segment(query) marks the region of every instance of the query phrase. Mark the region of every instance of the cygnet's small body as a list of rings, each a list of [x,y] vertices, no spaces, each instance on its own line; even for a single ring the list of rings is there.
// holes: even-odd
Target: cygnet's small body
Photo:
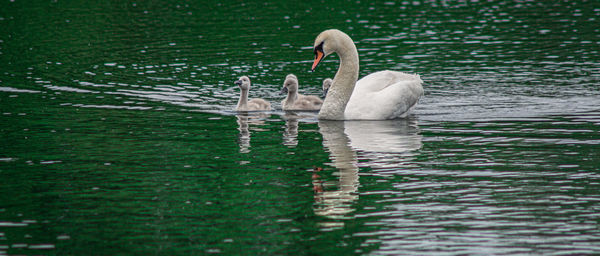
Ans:
[[[326,97],[327,93],[333,82],[333,79],[329,78],[325,78],[327,79],[324,79],[322,85],[323,93],[323,97]]]
[[[240,89],[240,97],[237,106],[236,111],[266,111],[271,110],[271,104],[265,100],[260,98],[248,99],[248,91],[249,93],[251,83],[249,78],[246,76],[241,76],[235,83]]]
[[[282,88],[282,93],[287,93],[286,98],[282,102],[282,106],[283,110],[297,110],[316,111],[320,110],[321,106],[323,102],[319,97],[311,95],[303,95],[298,92],[298,80],[296,76],[292,74],[287,75]]]

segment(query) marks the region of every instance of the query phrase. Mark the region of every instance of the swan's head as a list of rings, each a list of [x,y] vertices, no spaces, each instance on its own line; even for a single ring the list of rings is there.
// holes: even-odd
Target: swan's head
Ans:
[[[298,89],[298,80],[296,76],[292,74],[290,74],[286,76],[281,93],[286,94],[289,92],[296,92]]]
[[[323,96],[324,98],[327,94],[327,93],[333,82],[334,81],[330,78],[326,78],[325,80],[324,78],[322,85],[323,92]]]
[[[247,76],[243,76],[238,79],[240,80],[235,81],[235,84],[238,85],[241,90],[249,90],[250,88],[251,83],[249,78]]]
[[[311,70],[314,71],[316,67],[325,57],[334,52],[338,52],[343,49],[344,45],[344,41],[354,42],[348,35],[341,31],[336,29],[330,29],[324,31],[319,34],[315,40],[314,45],[314,50],[315,58]]]

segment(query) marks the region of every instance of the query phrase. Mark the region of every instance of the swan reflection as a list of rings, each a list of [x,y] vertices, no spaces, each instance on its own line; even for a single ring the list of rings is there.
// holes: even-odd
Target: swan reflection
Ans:
[[[318,173],[319,169],[315,169],[313,176],[314,197],[315,199],[314,212],[318,215],[325,216],[332,219],[344,219],[346,214],[354,211],[352,204],[359,198],[357,193],[359,182],[357,159],[356,152],[349,146],[350,142],[349,138],[344,132],[344,122],[336,121],[319,121],[319,130],[323,138],[323,145],[330,154],[331,166],[335,167],[338,171],[338,181],[334,184],[321,180]],[[326,222],[320,224],[330,227],[344,225],[340,222]],[[328,187],[337,187],[337,189],[332,191],[327,190]]]
[[[422,135],[420,135],[418,125],[416,120],[411,118],[406,119],[375,121],[351,121],[345,122],[345,132],[350,139],[351,145],[354,149],[366,152],[393,153],[400,153],[413,151],[422,148]]]
[[[410,155],[404,154],[422,148],[422,136],[418,134],[419,130],[416,120],[404,119],[402,120],[378,121],[319,121],[319,130],[323,138],[323,145],[330,154],[331,166],[337,169],[338,180],[334,182],[323,181],[319,174],[320,168],[316,168],[313,177],[313,182],[315,201],[314,210],[317,215],[325,216],[333,220],[347,218],[347,214],[355,210],[352,205],[358,198],[359,176],[359,167],[358,158],[370,160],[360,164],[367,165],[376,169],[381,163],[380,159],[393,159],[393,163],[387,163],[384,167],[401,166],[403,162],[402,158]],[[340,226],[344,223],[336,222],[320,223],[328,227]],[[334,190],[327,190],[328,187],[334,187]]]
[[[238,138],[239,140],[240,153],[250,153],[250,147],[251,133],[249,128],[249,124],[258,125],[264,125],[264,120],[268,115],[265,113],[261,113],[243,112],[236,115],[237,119],[239,134]]]

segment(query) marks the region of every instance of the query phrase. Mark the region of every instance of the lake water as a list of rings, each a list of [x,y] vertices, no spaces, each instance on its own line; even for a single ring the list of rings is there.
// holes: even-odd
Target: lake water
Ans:
[[[181,255],[225,254],[261,255],[429,255],[600,254],[600,6],[597,1],[410,1],[373,3],[369,1],[304,3],[252,1],[235,3],[96,1],[10,1],[0,2],[0,255],[31,254],[56,255]],[[317,120],[315,112],[286,113],[281,110],[279,90],[287,73],[297,74],[303,94],[321,94],[321,80],[334,76],[339,59],[329,56],[315,72],[308,72],[313,59],[312,44],[318,32],[335,27],[349,34],[358,45],[362,75],[385,69],[421,74],[426,92],[413,114],[404,120],[337,122]],[[233,83],[240,75],[249,75],[254,84],[250,97],[262,97],[274,102],[271,113],[234,113],[239,91]]]

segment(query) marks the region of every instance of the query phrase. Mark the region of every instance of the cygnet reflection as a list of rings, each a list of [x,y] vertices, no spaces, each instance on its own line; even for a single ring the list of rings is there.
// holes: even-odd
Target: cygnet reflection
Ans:
[[[285,129],[283,135],[283,144],[289,147],[296,147],[298,144],[297,136],[298,134],[298,118],[300,117],[293,115],[286,115],[285,117],[284,115],[285,123]]]
[[[240,113],[236,115],[237,119],[239,134],[238,138],[239,140],[240,153],[249,153],[250,149],[251,133],[249,128],[249,124],[258,125],[264,125],[264,120],[268,115],[265,113],[255,113],[249,112],[247,113]]]
[[[301,111],[284,111],[286,112],[282,115],[282,119],[285,120],[285,125],[283,135],[283,144],[291,148],[296,147],[298,144],[297,136],[298,138],[299,121],[304,120],[314,120],[317,113],[313,112]]]

